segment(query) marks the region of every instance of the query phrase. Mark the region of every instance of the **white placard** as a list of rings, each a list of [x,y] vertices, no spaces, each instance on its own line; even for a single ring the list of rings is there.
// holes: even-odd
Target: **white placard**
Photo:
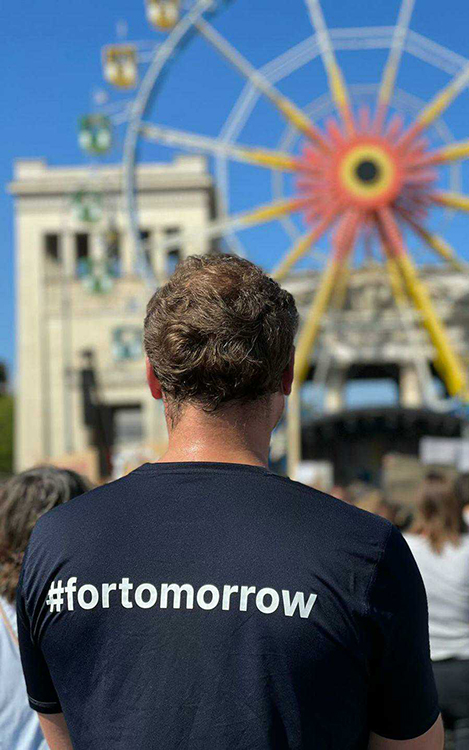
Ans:
[[[459,471],[464,472],[469,471],[469,440],[458,438],[444,438],[426,437],[421,439],[420,444],[420,459],[425,465],[433,464],[456,467]]]

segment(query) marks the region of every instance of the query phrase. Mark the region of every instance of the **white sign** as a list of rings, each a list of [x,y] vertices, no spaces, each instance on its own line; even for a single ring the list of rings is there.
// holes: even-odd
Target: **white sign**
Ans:
[[[469,472],[469,440],[457,438],[444,438],[426,437],[421,439],[420,444],[420,458],[423,464],[433,464],[449,466],[454,466],[461,472]]]
[[[294,479],[306,485],[325,491],[330,491],[333,485],[333,466],[331,462],[325,461],[302,461],[297,466]]]

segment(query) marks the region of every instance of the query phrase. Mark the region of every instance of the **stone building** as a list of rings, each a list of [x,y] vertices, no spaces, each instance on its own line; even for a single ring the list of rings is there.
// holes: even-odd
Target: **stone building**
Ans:
[[[128,229],[122,196],[120,166],[98,167],[92,171],[84,167],[52,167],[42,160],[18,160],[14,167],[14,178],[9,187],[16,203],[17,365],[17,401],[15,435],[16,470],[45,461],[65,462],[97,477],[125,470],[124,464],[155,454],[166,438],[161,409],[153,402],[144,381],[141,338],[144,309],[155,283],[136,272],[138,262]],[[215,193],[204,157],[186,156],[167,164],[145,164],[138,167],[137,182],[140,225],[146,263],[160,282],[167,278],[181,256],[196,252],[205,253],[211,249],[207,242],[197,239],[198,233],[216,213]],[[184,247],[171,247],[165,255],[155,251],[159,238],[187,229],[192,240]],[[132,459],[132,449],[144,452]]]

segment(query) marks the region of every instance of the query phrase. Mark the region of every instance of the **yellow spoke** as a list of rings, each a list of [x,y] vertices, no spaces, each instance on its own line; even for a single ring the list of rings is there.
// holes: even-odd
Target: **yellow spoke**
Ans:
[[[141,127],[142,135],[148,140],[172,147],[182,148],[188,151],[195,151],[217,156],[225,156],[231,159],[259,166],[285,171],[295,171],[299,165],[299,161],[285,152],[238,144],[225,143],[221,140],[186,131],[174,129],[147,123],[143,123]]]
[[[342,309],[345,303],[351,271],[350,263],[348,260],[343,266],[342,271],[338,279],[331,302],[331,306],[336,312]]]
[[[436,203],[447,207],[464,211],[469,211],[469,197],[455,192],[450,192],[440,191],[432,194],[432,200]]]
[[[282,171],[294,171],[298,169],[298,160],[290,156],[286,153],[263,149],[257,149],[249,147],[239,147],[240,159],[252,164]]]
[[[313,231],[300,238],[296,244],[289,252],[276,268],[272,275],[275,280],[280,281],[284,279],[295,264],[310,250],[312,246],[327,230],[333,220],[333,215],[331,214],[324,219]]]
[[[455,251],[447,241],[438,234],[430,232],[412,218],[405,216],[407,221],[420,238],[422,238],[430,248],[434,250],[439,256],[450,263],[458,272],[469,273],[469,264],[459,259]]]
[[[404,246],[400,232],[392,213],[389,209],[382,209],[379,214],[385,239],[388,243],[394,259],[403,277],[408,293],[417,309],[421,313],[423,323],[428,332],[437,353],[435,364],[443,379],[451,396],[460,396],[465,400],[469,400],[469,385],[465,367],[460,357],[454,349],[444,325],[435,309],[426,287],[419,278],[417,270]]]
[[[399,67],[402,55],[403,48],[415,2],[415,0],[403,0],[399,13],[387,62],[383,75],[378,97],[378,126],[382,125],[386,112],[392,97]]]
[[[337,62],[334,50],[332,45],[319,0],[306,0],[311,19],[318,36],[318,43],[320,48],[321,54],[328,78],[330,93],[342,116],[347,128],[350,133],[354,131],[354,125],[349,96],[342,72]]]
[[[279,110],[292,125],[298,130],[324,148],[325,142],[323,137],[303,111],[287,98],[276,91],[273,90],[265,92],[270,100]]]
[[[235,217],[235,222],[244,227],[266,223],[283,217],[295,212],[299,212],[309,204],[309,199],[289,199],[265,205]]]
[[[387,267],[391,285],[391,287],[397,306],[402,308],[407,306],[407,296],[402,282],[402,278],[396,260],[390,255],[387,261]]]
[[[461,73],[454,78],[422,111],[414,123],[401,138],[400,143],[401,148],[405,148],[422,130],[430,125],[442,115],[452,102],[466,86],[469,82],[469,63]]]
[[[300,332],[296,349],[295,383],[298,389],[307,377],[311,355],[315,345],[323,317],[340,283],[341,276],[348,273],[346,262],[353,246],[360,217],[359,212],[352,211],[344,215],[338,228],[334,244],[335,248],[334,254],[323,274],[306,317],[305,321]]]
[[[452,102],[466,86],[469,81],[469,64],[461,73],[454,78],[423,110],[417,118],[417,122],[421,128],[427,127],[442,115]]]
[[[430,154],[430,163],[436,163],[434,164],[444,163],[462,160],[469,158],[469,140],[458,142],[442,148]]]
[[[299,107],[278,91],[262,73],[258,70],[210,24],[206,20],[200,19],[194,24],[203,37],[243,76],[269,99],[286,118],[290,122],[301,132],[314,141],[323,148],[327,148],[327,144],[321,133]]]
[[[324,272],[301,330],[296,349],[295,380],[298,386],[302,384],[306,378],[309,369],[310,359],[319,331],[322,318],[328,307],[339,274],[342,269],[342,264],[333,259],[329,263]]]

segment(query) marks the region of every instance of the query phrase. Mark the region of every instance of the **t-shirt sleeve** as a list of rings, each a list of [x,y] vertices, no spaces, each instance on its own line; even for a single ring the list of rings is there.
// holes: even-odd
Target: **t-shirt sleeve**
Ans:
[[[31,622],[26,609],[24,591],[24,580],[22,572],[18,588],[16,601],[17,609],[18,637],[23,670],[30,707],[39,713],[48,714],[54,714],[63,712],[48,669],[46,662],[39,646],[34,640]]]
[[[403,740],[416,738],[428,731],[439,716],[438,700],[430,656],[428,628],[428,611],[426,594],[421,576],[409,547],[399,531],[393,527],[390,532],[384,552],[375,572],[375,577],[370,586],[369,599],[369,613],[371,618],[373,635],[372,642],[370,705],[370,727],[373,732],[388,739]]]

